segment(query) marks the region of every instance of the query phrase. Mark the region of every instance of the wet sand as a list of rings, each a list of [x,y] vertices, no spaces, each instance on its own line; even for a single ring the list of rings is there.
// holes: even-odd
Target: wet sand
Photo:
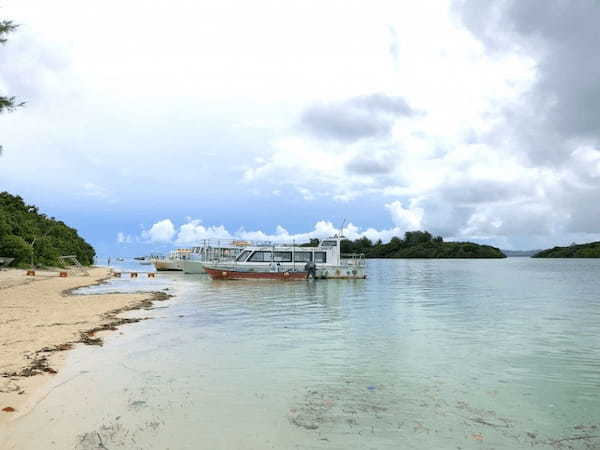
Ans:
[[[94,268],[89,270],[89,276],[73,275],[61,279],[56,272],[38,272],[35,277],[27,276],[25,271],[13,269],[0,272],[0,426],[27,413],[37,403],[36,393],[59,370],[64,359],[64,350],[69,350],[74,344],[103,345],[98,333],[115,329],[118,325],[144,320],[118,317],[120,313],[135,309],[151,307],[152,301],[169,298],[165,293],[110,294],[94,295],[71,295],[70,290],[101,283],[112,275],[108,268]]]

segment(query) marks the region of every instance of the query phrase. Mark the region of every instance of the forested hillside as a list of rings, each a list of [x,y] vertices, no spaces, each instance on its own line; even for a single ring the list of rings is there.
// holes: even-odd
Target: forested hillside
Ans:
[[[592,243],[580,244],[578,245],[574,244],[567,247],[555,247],[551,249],[544,250],[534,255],[533,257],[540,258],[546,257],[547,258],[600,258],[600,242],[590,242]]]
[[[83,265],[92,265],[95,254],[93,247],[80,237],[75,229],[69,227],[64,223],[39,212],[37,207],[26,204],[21,197],[12,195],[6,192],[0,192],[0,257],[11,257],[16,258],[12,265],[24,267],[32,262],[38,266],[54,266],[58,264],[57,257],[67,255],[75,255]]]
[[[442,237],[433,237],[429,232],[417,231],[405,232],[404,240],[398,237],[392,238],[389,243],[384,244],[380,241],[374,243],[366,237],[353,241],[346,240],[342,242],[342,253],[364,253],[367,258],[502,258],[506,257],[498,248],[467,242],[444,242]]]

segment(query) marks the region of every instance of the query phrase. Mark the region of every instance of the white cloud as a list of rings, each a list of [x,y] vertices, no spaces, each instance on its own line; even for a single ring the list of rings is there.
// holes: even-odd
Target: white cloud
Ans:
[[[142,231],[142,238],[150,242],[157,243],[166,243],[172,241],[176,234],[176,230],[174,225],[170,219],[164,219],[152,225],[150,229]]]
[[[492,53],[453,17],[453,0],[412,2],[347,0],[327,2],[259,0],[247,3],[231,0],[217,2],[163,1],[146,8],[138,1],[107,0],[93,10],[83,1],[7,0],[2,14],[22,25],[0,49],[0,89],[29,103],[26,108],[2,117],[0,131],[4,152],[0,160],[1,187],[23,195],[33,192],[31,200],[42,206],[43,195],[80,210],[81,203],[118,204],[110,237],[115,235],[124,216],[134,213],[150,224],[149,201],[166,217],[180,217],[187,208],[221,199],[216,208],[234,208],[254,195],[262,211],[292,196],[302,217],[333,201],[361,210],[365,199],[382,198],[381,212],[391,214],[394,225],[391,229],[348,228],[347,233],[385,239],[410,229],[425,229],[444,236],[477,237],[507,241],[513,234],[544,235],[562,239],[570,233],[591,233],[597,229],[600,189],[600,151],[574,143],[563,165],[543,168],[523,163],[519,142],[498,123],[530,130],[529,121],[519,124],[502,113],[514,106],[528,103],[526,94],[546,70],[525,47]],[[386,115],[372,133],[358,132],[376,117],[354,111],[339,124],[356,139],[326,139],[302,129],[302,117],[319,105],[341,106],[382,97],[403,98],[418,114],[404,116]],[[276,232],[233,230],[228,223],[208,226],[191,219],[177,228],[169,218],[152,225],[141,237],[147,242],[186,243],[199,239],[246,235],[267,238],[305,238],[328,229],[326,220],[307,233],[291,234],[267,216],[265,226]],[[554,133],[542,145],[534,134],[533,145],[540,154],[553,153]],[[588,55],[571,49],[572,43],[560,41],[561,53]],[[555,71],[569,90],[576,86],[559,70]],[[593,115],[570,115],[594,124]],[[595,87],[593,76],[585,86]]]
[[[395,201],[384,205],[390,212],[394,223],[400,228],[408,230],[420,230],[422,227],[422,222],[424,213],[424,209],[412,205],[408,208],[404,208],[400,201]]]
[[[233,236],[222,226],[215,226],[205,227],[202,225],[200,220],[194,220],[190,219],[188,222],[180,226],[175,242],[177,244],[190,244],[199,243],[206,239],[231,239]]]
[[[290,242],[302,243],[307,242],[314,238],[323,239],[338,234],[340,230],[332,222],[325,220],[317,221],[311,231],[300,233],[291,233],[282,226],[278,225],[273,234],[262,230],[248,230],[241,228],[234,232],[230,232],[223,225],[215,226],[204,226],[201,220],[191,219],[177,228],[168,218],[156,223],[148,230],[144,230],[141,235],[142,239],[149,243],[169,243],[176,245],[192,246],[201,244],[205,240],[222,240],[237,239],[251,241],[262,241],[292,243]],[[399,225],[389,229],[379,230],[372,228],[362,229],[354,224],[350,223],[345,225],[343,233],[346,238],[354,240],[365,236],[374,241],[379,240],[388,241],[394,236],[402,236],[405,231],[410,231],[414,228]],[[127,234],[119,233],[118,238],[124,241],[129,238]],[[396,205],[392,206],[397,209]]]

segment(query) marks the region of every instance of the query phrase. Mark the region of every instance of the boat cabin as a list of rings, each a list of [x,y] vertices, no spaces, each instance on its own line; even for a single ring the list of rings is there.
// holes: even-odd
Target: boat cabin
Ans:
[[[287,266],[297,264],[303,266],[310,261],[317,265],[336,266],[343,266],[340,242],[342,238],[335,236],[335,237],[323,240],[315,247],[285,246],[286,245],[256,246],[246,247],[235,260],[236,264],[268,263],[283,264]],[[349,255],[352,259],[357,260],[359,255]]]

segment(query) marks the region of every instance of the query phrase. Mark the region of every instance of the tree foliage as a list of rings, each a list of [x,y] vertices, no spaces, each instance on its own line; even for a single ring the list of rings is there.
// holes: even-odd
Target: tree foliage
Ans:
[[[19,26],[15,24],[11,21],[5,20],[1,20],[3,21],[0,21],[0,44],[4,44],[7,40],[7,35],[13,31]]]
[[[317,247],[319,244],[319,239],[315,238],[311,238],[309,243],[300,244],[301,247]]]
[[[58,262],[57,257],[65,255],[75,255],[82,264],[88,265],[92,264],[95,254],[93,247],[80,237],[75,229],[69,227],[62,222],[39,213],[38,208],[34,206],[26,204],[20,196],[14,196],[6,192],[0,192],[0,256],[15,258],[14,265],[23,266],[30,264],[33,256],[34,265],[45,266],[56,266]]]
[[[580,244],[572,244],[567,247],[556,247],[539,252],[532,256],[538,258],[600,258],[600,242],[590,242],[592,243]]]
[[[504,258],[505,256],[498,248],[467,242],[444,242],[442,237],[433,237],[428,231],[411,231],[405,233],[404,238],[394,237],[386,245],[380,240],[374,243],[369,239],[365,237],[352,241],[343,239],[341,246],[342,253],[362,253],[368,258]]]

